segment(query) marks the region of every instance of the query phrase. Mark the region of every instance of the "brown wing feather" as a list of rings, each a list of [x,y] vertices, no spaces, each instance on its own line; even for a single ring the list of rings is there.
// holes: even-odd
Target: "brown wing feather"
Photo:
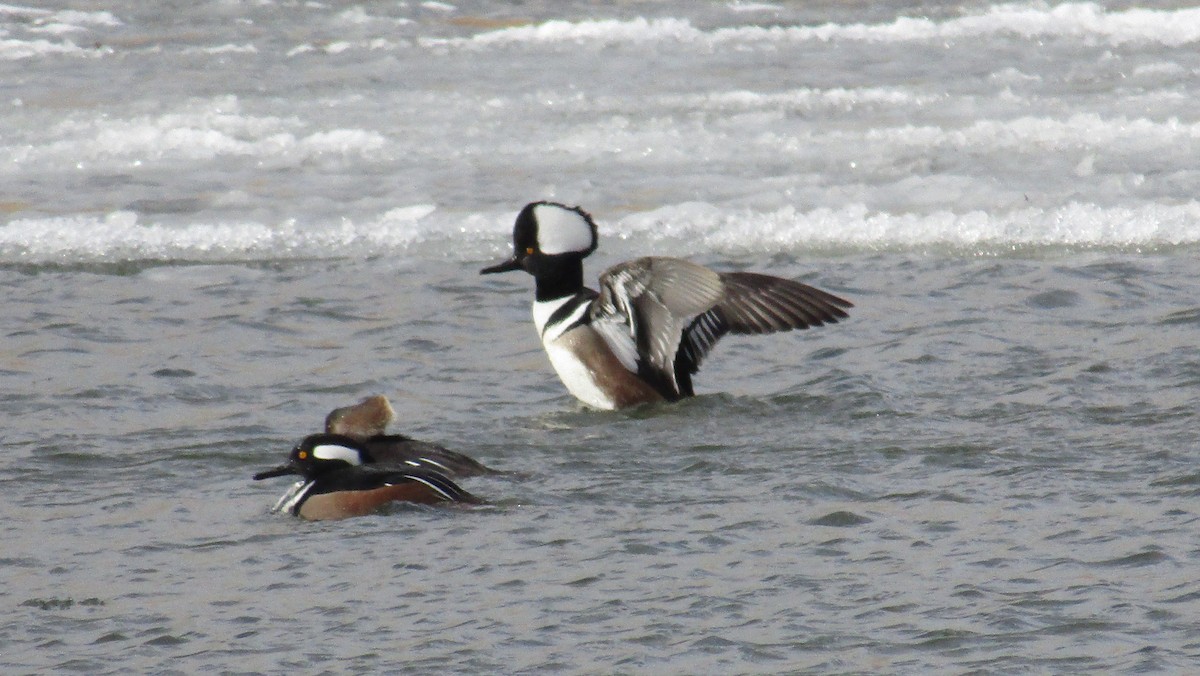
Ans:
[[[727,293],[715,309],[725,316],[730,331],[742,334],[761,334],[820,326],[849,317],[845,309],[854,306],[851,302],[800,282],[750,272],[721,273]]]
[[[702,361],[718,340],[729,331],[738,334],[764,334],[819,326],[849,317],[845,309],[853,306],[852,302],[816,288],[796,281],[749,272],[720,273],[726,292],[722,300],[710,310],[696,317],[685,331],[676,357],[675,368],[681,380],[697,372]]]
[[[631,351],[636,347],[638,372],[669,398],[692,395],[691,377],[712,347],[725,333],[762,334],[819,326],[846,318],[851,302],[800,282],[749,272],[717,273],[702,266],[677,258],[647,257],[614,266],[601,275],[599,297],[593,308],[593,323],[608,322],[610,329],[619,326],[620,340]]]

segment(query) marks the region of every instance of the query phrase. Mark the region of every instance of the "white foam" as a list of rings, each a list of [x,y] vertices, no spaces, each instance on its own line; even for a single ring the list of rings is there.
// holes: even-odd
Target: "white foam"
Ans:
[[[297,146],[303,156],[327,153],[348,154],[368,154],[386,147],[387,139],[377,132],[358,129],[336,129],[313,133],[298,140]]]
[[[90,25],[119,26],[123,24],[114,15],[106,11],[91,12],[72,10],[53,10],[4,4],[0,4],[0,18],[14,17],[38,25],[50,23],[74,23]]]
[[[363,7],[357,6],[343,11],[337,15],[336,20],[339,23],[356,26],[361,26],[370,24],[381,21],[381,18],[367,13]]]
[[[536,97],[540,105],[550,106],[560,110],[591,114],[626,113],[633,107],[654,111],[663,110],[710,111],[723,113],[772,109],[805,112],[848,110],[864,105],[882,107],[921,107],[948,100],[947,94],[919,94],[908,88],[890,87],[832,88],[826,89],[802,87],[775,92],[759,92],[744,89],[681,94],[651,92],[638,96],[636,103],[625,97],[603,96],[589,96],[576,92],[537,92]]]
[[[763,3],[723,1],[700,9],[674,1],[655,10],[682,18],[604,20],[580,18],[495,30],[474,27],[502,25],[467,15],[453,22],[413,2],[400,5],[263,4],[254,21],[278,20],[291,41],[268,40],[247,24],[212,22],[186,40],[161,41],[155,18],[0,6],[0,58],[46,58],[29,66],[29,84],[12,92],[0,141],[0,182],[13,188],[0,203],[0,261],[239,260],[399,254],[484,261],[507,254],[514,214],[527,201],[546,198],[582,205],[601,219],[601,253],[803,252],[815,248],[1075,246],[1148,247],[1195,243],[1195,156],[1200,120],[1187,105],[1192,50],[1200,9],[1123,9],[1078,2],[930,7],[929,15],[808,26],[742,11]],[[229,89],[246,95],[196,98],[168,79],[126,97],[104,87],[109,71],[122,83],[131,69],[177,67],[228,69]],[[439,52],[509,50],[489,56],[506,78],[448,88],[437,84],[464,75],[479,53],[437,58],[374,88],[345,88],[330,73],[371,80],[394,65],[434,55],[413,44],[418,35],[466,37],[422,40]],[[59,72],[75,55],[106,52],[80,47],[109,39],[122,57],[83,64],[96,75],[61,93],[35,75]],[[260,90],[247,63],[277,67],[288,50],[313,87]],[[626,77],[649,61],[681,75],[670,83]],[[929,69],[946,42],[954,69]],[[395,29],[405,14],[422,18],[412,29]],[[784,2],[783,17],[810,14]],[[134,23],[116,32],[104,29],[123,19]],[[580,71],[607,75],[579,80]]]
[[[139,162],[169,159],[205,160],[223,156],[244,156],[279,159],[289,164],[330,153],[368,155],[383,149],[389,141],[378,132],[351,128],[311,130],[299,118],[255,115],[243,112],[235,96],[186,102],[177,111],[156,115],[138,115],[124,118],[104,115],[90,115],[80,118],[70,118],[52,127],[45,136],[54,139],[37,145],[17,144],[0,147],[0,171],[19,171],[24,163],[37,162],[74,164],[80,161]]]
[[[582,159],[610,159],[620,156],[683,163],[723,161],[734,162],[758,156],[772,162],[790,157],[808,167],[815,163],[841,163],[890,172],[917,156],[928,158],[964,151],[996,157],[1001,163],[1015,162],[1020,153],[1036,155],[1098,149],[1108,156],[1161,152],[1160,163],[1172,159],[1172,166],[1188,163],[1182,150],[1200,138],[1200,123],[1170,117],[1158,119],[1081,112],[1063,117],[1035,116],[975,120],[962,127],[912,124],[866,127],[842,124],[825,126],[786,124],[788,104],[766,97],[746,97],[744,109],[724,110],[729,115],[724,125],[708,119],[611,115],[588,126],[573,127],[546,141],[542,149],[572,154]],[[837,97],[810,100],[810,104],[832,106]],[[957,98],[929,96],[926,100],[957,104]],[[846,93],[846,101],[868,101],[859,93]],[[919,97],[908,97],[907,104],[915,104]]]
[[[254,45],[250,44],[244,45],[227,44],[207,47],[191,47],[183,49],[181,53],[186,54],[205,54],[209,55],[232,54],[257,54],[258,50]]]
[[[984,251],[1004,250],[1022,247],[1104,247],[1131,249],[1200,244],[1200,201],[1175,205],[1149,204],[1137,207],[1102,207],[1092,204],[1071,203],[1054,209],[1026,208],[997,213],[937,211],[923,214],[896,214],[872,212],[862,205],[850,205],[837,209],[817,209],[803,213],[790,206],[770,212],[726,210],[702,203],[687,203],[629,216],[606,228],[601,224],[602,234],[649,240],[652,245],[683,245],[692,254],[710,251],[767,253],[799,251],[814,248],[884,249],[938,247]],[[687,243],[700,241],[699,247]]]
[[[726,4],[731,11],[738,12],[765,12],[780,11],[784,9],[782,5],[768,3],[750,2],[743,0],[735,0]]]
[[[77,56],[98,55],[98,50],[86,50],[77,46],[69,41],[61,42],[54,42],[43,39],[30,40],[4,39],[0,41],[0,60],[20,60],[52,55],[68,55]]]
[[[123,25],[121,21],[108,11],[91,12],[70,10],[62,10],[57,12],[51,11],[37,21],[49,23],[53,22],[69,24],[95,25],[100,26],[115,27]]]
[[[637,253],[670,255],[803,253],[818,250],[893,250],[934,248],[987,253],[1032,247],[1105,248],[1136,250],[1200,244],[1200,201],[1191,203],[1109,207],[1074,202],[1051,210],[1033,207],[1000,212],[938,210],[924,214],[873,212],[861,205],[803,211],[790,206],[770,211],[725,208],[698,202],[677,204],[600,223],[602,248],[615,251],[618,246]],[[0,227],[0,263],[75,264],[178,260],[220,262],[364,257],[385,254],[478,261],[504,255],[510,227],[499,214],[443,215],[439,218],[433,205],[399,207],[368,221],[301,226],[292,221],[271,225],[251,222],[171,226],[142,222],[134,212],[114,212],[102,217],[31,218],[14,220]]]
[[[10,16],[23,18],[25,19],[43,17],[53,14],[52,10],[34,8],[4,4],[0,4],[0,16],[6,17]]]
[[[122,22],[108,11],[91,12],[71,10],[53,10],[11,5],[0,5],[0,41],[0,60],[22,60],[48,56],[75,56],[94,57],[113,53],[109,48],[82,48],[70,40],[54,41],[48,40],[41,36],[53,36],[59,38],[89,32],[93,26],[112,27],[121,26]],[[87,36],[80,36],[85,41]]]
[[[271,225],[253,222],[203,223],[174,226],[142,222],[134,212],[118,211],[105,215],[17,219],[0,226],[0,262],[40,264],[107,263],[125,261],[191,260],[202,261],[233,261],[311,258],[333,258],[376,255],[382,250],[406,250],[415,244],[427,240],[430,228],[421,222],[436,211],[436,206],[425,204],[394,208],[377,218],[357,224],[347,219],[335,223],[301,227],[293,220]],[[446,247],[454,247],[454,242],[441,235]]]
[[[1136,41],[1176,46],[1200,41],[1200,7],[1165,10],[1133,8],[1113,11],[1093,3],[1067,3],[1051,6],[1040,3],[1022,4],[1016,3],[987,7],[965,15],[939,20],[903,16],[885,24],[826,24],[815,26],[738,26],[705,31],[694,28],[689,21],[675,18],[618,20],[556,21],[484,32],[467,39],[427,40],[426,44],[448,44],[467,47],[565,43],[597,43],[603,45],[652,42],[674,42],[711,48],[726,45],[748,45],[806,41],[918,42],[966,39],[1005,34],[1024,39],[1072,38],[1100,40],[1116,46]]]
[[[947,146],[961,148],[1001,150],[1044,147],[1053,148],[1075,145],[1086,147],[1109,147],[1125,145],[1167,146],[1200,138],[1200,122],[1190,123],[1172,117],[1161,121],[1120,116],[1106,117],[1093,113],[1077,113],[1063,119],[1058,118],[1026,116],[1012,119],[985,119],[958,129],[928,126],[875,127],[865,134],[866,141],[894,146],[914,146],[924,148]]]
[[[288,58],[304,54],[318,52],[334,55],[355,51],[394,51],[410,45],[406,40],[393,40],[382,38],[374,38],[366,40],[337,40],[318,46],[307,43],[298,45],[285,52]],[[397,24],[405,23],[398,20]]]
[[[702,40],[705,33],[692,27],[689,21],[672,18],[649,20],[640,17],[630,20],[591,20],[575,22],[559,20],[548,21],[540,24],[514,27],[480,33],[470,38],[439,39],[425,37],[420,44],[471,47],[481,47],[532,44],[576,43],[585,42],[607,44],[669,41],[690,42]]]
[[[54,22],[28,28],[31,33],[55,35],[59,36],[71,33],[85,32],[88,30],[80,26]]]

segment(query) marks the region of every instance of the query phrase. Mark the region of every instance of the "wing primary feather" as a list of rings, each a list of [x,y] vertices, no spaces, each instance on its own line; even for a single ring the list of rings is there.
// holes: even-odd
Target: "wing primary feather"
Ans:
[[[820,326],[847,317],[845,309],[853,306],[851,302],[797,281],[748,272],[717,273],[681,259],[651,257],[638,259],[612,267],[601,275],[599,297],[592,307],[592,325],[601,329],[610,343],[622,346],[617,352],[623,363],[670,399],[691,395],[691,378],[718,340],[727,333],[761,334]],[[636,364],[629,363],[634,355],[636,351]]]
[[[820,326],[831,319],[830,315],[822,309],[809,302],[802,296],[786,293],[786,289],[772,289],[771,299],[779,310],[787,313],[786,317],[789,322],[796,325],[796,328],[806,328]]]
[[[683,333],[679,353],[676,360],[676,369],[677,373],[693,374],[697,372],[701,363],[719,339],[729,330],[727,321],[720,310],[714,309],[697,316]]]
[[[741,334],[767,333],[820,326],[848,316],[843,308],[853,307],[851,302],[800,282],[746,272],[722,273],[727,290],[727,296],[719,306],[730,321],[730,331]]]
[[[849,317],[842,307],[853,307],[849,302],[811,287],[801,286],[801,288],[783,287],[776,290],[779,295],[788,299],[792,302],[807,309],[813,316],[818,317],[823,321],[834,322],[838,319]]]

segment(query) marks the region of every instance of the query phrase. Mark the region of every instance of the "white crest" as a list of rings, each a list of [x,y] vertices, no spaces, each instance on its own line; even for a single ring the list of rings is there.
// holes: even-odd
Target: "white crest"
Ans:
[[[534,214],[538,228],[538,247],[542,253],[551,255],[569,252],[584,252],[593,246],[593,233],[591,227],[583,215],[575,211],[551,204],[543,204],[535,207]]]
[[[348,447],[336,444],[322,444],[313,447],[312,452],[313,457],[322,460],[342,460],[352,465],[362,465],[362,460],[358,451]]]

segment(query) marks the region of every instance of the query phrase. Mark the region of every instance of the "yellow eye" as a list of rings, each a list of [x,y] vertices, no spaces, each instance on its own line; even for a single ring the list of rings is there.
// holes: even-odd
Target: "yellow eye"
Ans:
[[[299,460],[306,460],[308,455],[306,451],[300,451],[297,456]]]
[[[532,255],[535,251],[535,247],[529,247],[525,250],[527,255]]]

